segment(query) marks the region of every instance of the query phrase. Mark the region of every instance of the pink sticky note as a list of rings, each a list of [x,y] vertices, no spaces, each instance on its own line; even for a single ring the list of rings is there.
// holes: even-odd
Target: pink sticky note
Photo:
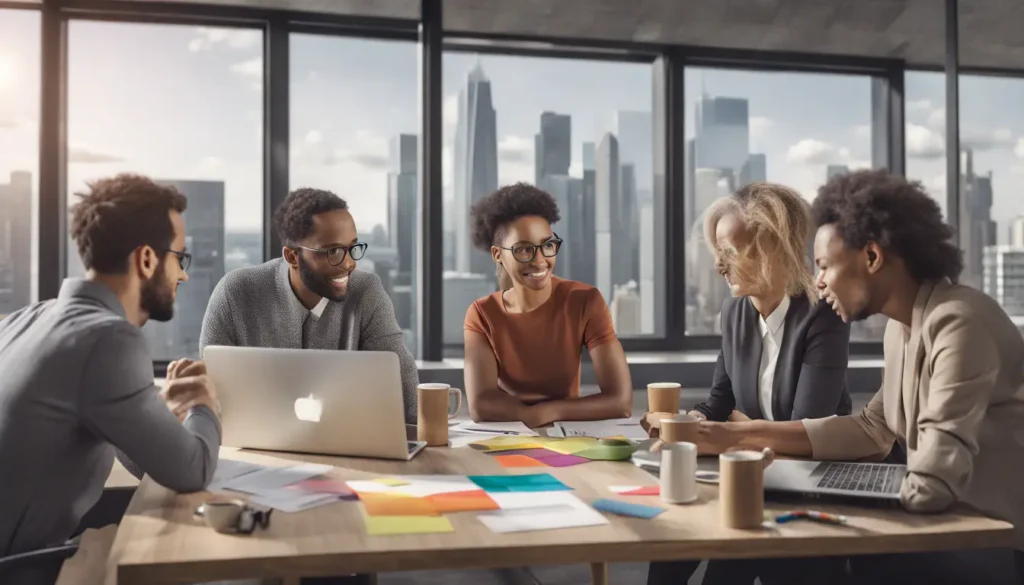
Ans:
[[[539,460],[550,467],[566,467],[590,462],[592,460],[574,455],[560,455],[545,457]]]

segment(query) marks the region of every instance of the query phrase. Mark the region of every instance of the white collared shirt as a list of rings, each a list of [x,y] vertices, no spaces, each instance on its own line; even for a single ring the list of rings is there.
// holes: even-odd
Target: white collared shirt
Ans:
[[[760,363],[758,392],[759,402],[765,420],[774,420],[772,409],[772,397],[775,371],[784,334],[785,318],[790,306],[790,297],[787,295],[771,314],[766,319],[759,315],[758,327],[762,337],[762,351]]]

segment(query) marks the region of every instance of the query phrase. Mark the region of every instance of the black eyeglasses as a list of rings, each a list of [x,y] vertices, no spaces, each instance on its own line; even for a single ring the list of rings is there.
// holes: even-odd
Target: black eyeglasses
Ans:
[[[179,251],[171,249],[168,249],[167,252],[174,254],[178,257],[179,266],[183,272],[187,272],[191,262],[192,256],[189,252],[183,251]]]
[[[539,246],[532,244],[517,244],[509,248],[498,246],[501,249],[511,251],[514,258],[521,263],[527,263],[533,260],[539,250],[544,257],[555,257],[558,253],[563,242],[556,234]]]
[[[362,242],[358,242],[349,246],[338,246],[325,249],[300,246],[294,246],[300,249],[307,250],[322,255],[326,255],[330,265],[337,266],[343,262],[347,254],[351,255],[351,258],[356,261],[360,260],[364,256],[369,244]]]

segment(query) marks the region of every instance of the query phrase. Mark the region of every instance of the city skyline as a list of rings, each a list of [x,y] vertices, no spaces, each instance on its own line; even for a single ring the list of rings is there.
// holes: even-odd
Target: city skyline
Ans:
[[[175,181],[219,181],[224,184],[224,245],[235,236],[255,237],[263,231],[262,34],[258,30],[72,20],[69,25],[68,149],[68,197],[93,179],[127,170]],[[446,235],[468,229],[457,215],[455,170],[460,99],[471,71],[480,67],[491,86],[497,185],[539,181],[538,162],[566,176],[547,185],[566,210],[597,202],[587,190],[588,173],[596,175],[596,154],[610,128],[622,151],[641,151],[633,146],[644,131],[622,131],[654,119],[650,64],[446,52],[442,61],[445,266],[459,254]],[[290,49],[290,187],[311,186],[333,190],[349,202],[361,235],[383,231],[399,260],[378,259],[379,264],[395,263],[396,290],[413,284],[414,266],[406,267],[411,239],[397,243],[391,201],[409,201],[417,168],[394,172],[390,143],[398,136],[416,137],[419,127],[417,44],[407,42],[292,34]],[[786,72],[687,68],[684,79],[686,141],[696,138],[695,109],[705,96],[746,102],[747,158],[737,174],[740,182],[758,177],[792,186],[809,199],[829,174],[871,166],[871,79],[861,76]],[[1015,183],[1024,177],[1024,114],[1016,106],[1024,97],[1024,79],[964,76],[960,84],[962,143],[971,153],[973,173],[992,194],[986,220],[995,223],[978,242],[1008,244],[1012,220],[1024,214],[1024,199],[1015,194]],[[0,177],[1,182],[15,170],[38,174],[39,70],[39,15],[33,11],[0,10]],[[944,76],[940,73],[907,71],[905,89],[907,176],[922,181],[943,209],[945,205]],[[629,224],[640,232],[647,213],[660,218],[660,210],[639,205],[652,195],[656,154],[652,146],[634,160],[621,160],[616,170],[636,176]],[[696,220],[700,188],[721,196],[723,175],[695,165],[685,197],[689,220]],[[225,250],[225,269],[241,264],[248,255],[237,246]],[[644,293],[663,285],[640,282],[641,305],[664,307],[664,298],[652,303]],[[560,235],[586,232],[563,219]],[[38,181],[32,180],[32,218],[37,212]],[[544,131],[543,114],[557,115],[549,133]],[[539,145],[555,144],[558,155],[551,159]],[[973,251],[973,280],[983,258]],[[635,265],[654,261],[631,252]],[[663,267],[651,266],[647,273],[663,274]],[[567,248],[567,260],[582,246]],[[632,275],[643,282],[642,267]],[[668,164],[690,165],[685,158]]]

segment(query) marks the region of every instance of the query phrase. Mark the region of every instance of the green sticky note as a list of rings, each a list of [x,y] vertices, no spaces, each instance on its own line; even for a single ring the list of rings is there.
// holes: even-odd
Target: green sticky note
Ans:
[[[392,478],[379,478],[370,481],[382,484],[386,486],[393,487],[409,485],[409,481],[400,479]]]
[[[546,473],[539,474],[507,475],[471,476],[468,478],[486,491],[493,492],[521,492],[544,491],[565,491],[571,489],[553,476]]]
[[[635,446],[631,445],[619,446],[603,445],[599,445],[575,453],[576,456],[594,460],[617,461],[622,461],[630,459],[635,450]]]
[[[365,526],[368,534],[374,536],[454,532],[454,529],[446,516],[374,516],[364,515]]]

